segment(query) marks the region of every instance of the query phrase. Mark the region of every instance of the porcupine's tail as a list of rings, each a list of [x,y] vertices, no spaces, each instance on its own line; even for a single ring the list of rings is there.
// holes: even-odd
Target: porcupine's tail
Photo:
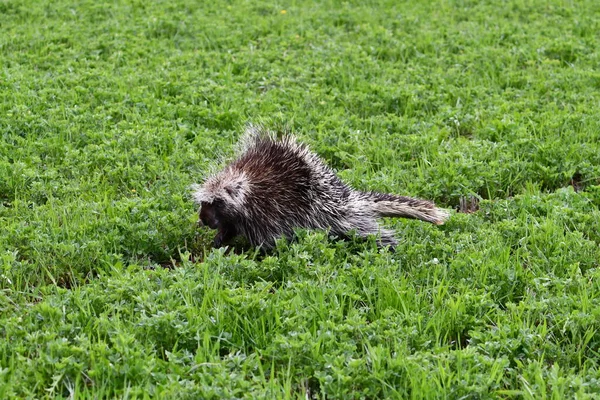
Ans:
[[[432,223],[438,225],[442,225],[448,219],[450,215],[448,211],[436,207],[434,203],[430,201],[395,195],[375,192],[368,192],[363,193],[365,200],[369,201],[371,208],[378,217],[400,217],[420,220]]]

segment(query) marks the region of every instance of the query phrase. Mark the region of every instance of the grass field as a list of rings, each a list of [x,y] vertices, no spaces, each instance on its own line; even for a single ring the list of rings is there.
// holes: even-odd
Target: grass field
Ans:
[[[66,1],[0,0],[0,399],[9,398],[415,398],[508,398],[531,399],[598,398],[600,390],[600,3],[595,0],[429,1],[189,1]],[[247,122],[290,128],[354,186],[431,199],[446,209],[458,209],[461,201],[480,200],[470,213],[454,211],[450,222],[440,227],[408,220],[385,220],[401,240],[396,253],[376,250],[375,241],[335,241],[322,232],[300,232],[297,242],[279,244],[267,258],[250,251],[236,255],[208,247],[214,232],[196,227],[197,214],[187,191],[219,159],[227,158]]]

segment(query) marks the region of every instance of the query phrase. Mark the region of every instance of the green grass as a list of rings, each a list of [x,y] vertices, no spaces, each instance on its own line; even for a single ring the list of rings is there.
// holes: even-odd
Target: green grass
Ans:
[[[254,1],[193,2],[0,0],[0,398],[502,398],[542,399],[595,398],[600,392],[600,169],[600,4],[596,1],[327,1],[274,3]],[[250,251],[236,256],[207,246],[215,232],[199,229],[188,191],[216,161],[230,155],[245,123],[262,121],[271,127],[287,126],[313,147],[352,186],[432,199],[445,208],[456,208],[462,198],[479,198],[481,207],[474,214],[457,213],[442,227],[406,220],[387,220],[402,239],[396,254],[377,250],[374,242],[336,242],[322,232],[300,232],[298,241],[283,243],[264,259]]]

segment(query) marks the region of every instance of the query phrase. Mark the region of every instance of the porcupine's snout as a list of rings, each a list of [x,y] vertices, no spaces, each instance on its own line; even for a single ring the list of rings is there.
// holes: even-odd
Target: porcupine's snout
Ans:
[[[219,220],[217,216],[213,205],[209,203],[202,203],[199,214],[199,219],[198,224],[201,226],[207,226],[212,229],[217,229],[219,226]]]

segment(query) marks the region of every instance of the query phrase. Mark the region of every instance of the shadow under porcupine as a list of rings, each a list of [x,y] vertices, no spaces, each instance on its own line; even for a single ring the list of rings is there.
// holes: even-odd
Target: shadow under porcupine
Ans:
[[[239,235],[245,237],[251,246],[260,246],[266,250],[271,249],[279,237],[293,238],[295,228],[316,229],[328,229],[332,235],[344,237],[354,230],[358,236],[378,235],[378,246],[389,246],[393,248],[397,243],[392,231],[381,227],[376,219],[383,217],[399,217],[416,219],[442,225],[449,216],[448,212],[438,208],[430,201],[383,193],[358,191],[348,186],[314,153],[289,134],[277,139],[274,134],[259,127],[251,126],[246,130],[242,143],[242,150],[236,159],[219,172],[211,176],[201,185],[193,185],[193,198],[200,206],[199,217],[202,224],[218,231],[214,241],[214,247],[220,247]]]

